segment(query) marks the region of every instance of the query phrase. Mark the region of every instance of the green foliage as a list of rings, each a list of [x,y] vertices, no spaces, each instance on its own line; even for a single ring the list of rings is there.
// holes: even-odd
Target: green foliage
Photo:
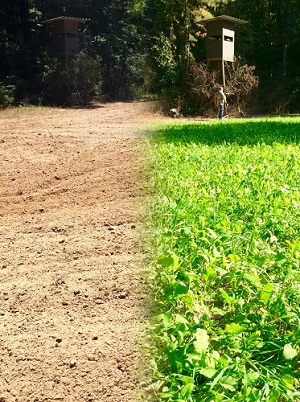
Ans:
[[[172,101],[181,97],[186,87],[187,73],[189,59],[192,57],[191,48],[193,40],[191,34],[197,30],[195,23],[195,16],[194,11],[200,8],[200,2],[196,0],[192,1],[181,0],[161,2],[157,1],[147,1],[147,11],[150,22],[148,30],[149,37],[149,59],[156,73],[154,87],[156,91],[161,93]]]
[[[66,71],[65,66],[56,59],[49,57],[45,52],[44,57],[45,57],[43,61],[44,63],[43,69],[40,76],[42,83],[42,91],[40,95],[40,102],[49,105],[63,105],[67,103],[68,97],[70,92],[68,86],[68,79]]]
[[[5,107],[13,104],[14,102],[14,95],[15,87],[13,86],[8,86],[3,83],[0,82],[0,107]]]
[[[149,373],[152,379],[149,399],[169,401],[239,401],[243,402],[270,401],[296,401],[300,394],[299,371],[300,313],[300,224],[298,219],[300,210],[299,118],[277,118],[193,124],[177,124],[158,128],[151,141],[152,161],[150,176],[155,194],[148,208],[152,224],[151,249],[151,282],[154,314],[150,326],[150,353],[152,357]]]
[[[113,0],[99,6],[99,2],[90,12],[94,23],[91,27],[91,32],[95,34],[91,38],[97,37],[97,43],[94,43],[94,51],[101,55],[102,65],[103,93],[107,99],[114,100],[129,100],[134,98],[143,89],[145,80],[145,59],[146,49],[144,48],[143,39],[144,35],[142,27],[142,21],[144,13],[144,2],[136,0]]]
[[[86,104],[90,102],[93,97],[101,95],[101,59],[92,57],[86,52],[82,51],[73,56],[68,63],[68,71],[65,70],[65,65],[56,59],[53,59],[46,54],[44,56],[44,63],[43,72],[41,75],[43,86],[43,91],[41,94],[41,101],[46,104],[50,104],[63,105],[63,104],[76,105]]]
[[[179,69],[172,50],[172,43],[163,33],[157,38],[157,42],[153,47],[155,62],[156,60],[157,69],[156,73],[157,79],[154,89],[159,92],[160,92],[166,97],[172,100],[177,97],[180,91],[179,84]]]
[[[101,70],[100,72],[101,61],[100,57],[93,58],[86,53],[88,52],[81,51],[72,58],[69,68],[68,72],[70,87],[71,104],[86,104],[95,96],[99,97],[101,94],[101,88],[102,84],[101,79]]]

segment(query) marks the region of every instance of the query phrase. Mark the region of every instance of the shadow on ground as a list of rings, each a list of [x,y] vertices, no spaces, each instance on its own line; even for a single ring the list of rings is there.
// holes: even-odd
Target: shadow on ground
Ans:
[[[180,143],[185,144],[193,143],[198,144],[204,144],[213,146],[222,144],[231,143],[242,146],[253,146],[259,144],[265,144],[270,145],[274,143],[290,144],[298,144],[300,141],[300,117],[287,117],[289,118],[253,119],[246,119],[216,122],[186,123],[184,124],[180,123],[167,125],[159,129],[154,135],[155,140],[176,144]]]

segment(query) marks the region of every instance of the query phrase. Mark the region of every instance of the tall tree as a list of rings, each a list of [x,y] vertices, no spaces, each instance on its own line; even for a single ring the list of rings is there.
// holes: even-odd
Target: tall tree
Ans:
[[[139,32],[134,21],[136,17],[132,11],[133,0],[111,0],[103,10],[106,31],[103,32],[102,41],[100,49],[103,54],[103,62],[105,82],[104,85],[104,92],[108,94],[114,99],[129,99],[132,97],[131,90],[131,85],[134,80],[134,67],[135,67],[141,52]]]

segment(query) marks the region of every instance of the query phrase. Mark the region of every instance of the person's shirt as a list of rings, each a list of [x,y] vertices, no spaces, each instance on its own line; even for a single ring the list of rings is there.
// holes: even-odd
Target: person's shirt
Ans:
[[[218,92],[216,98],[217,96],[218,105],[222,105],[226,104],[226,97],[223,91],[221,90]]]

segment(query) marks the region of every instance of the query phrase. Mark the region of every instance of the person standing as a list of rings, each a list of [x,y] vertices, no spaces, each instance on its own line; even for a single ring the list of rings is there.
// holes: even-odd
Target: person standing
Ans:
[[[220,86],[220,88],[217,94],[216,95],[216,102],[218,106],[219,110],[218,116],[220,121],[221,120],[222,120],[224,113],[225,105],[227,105],[227,101],[223,86]]]

